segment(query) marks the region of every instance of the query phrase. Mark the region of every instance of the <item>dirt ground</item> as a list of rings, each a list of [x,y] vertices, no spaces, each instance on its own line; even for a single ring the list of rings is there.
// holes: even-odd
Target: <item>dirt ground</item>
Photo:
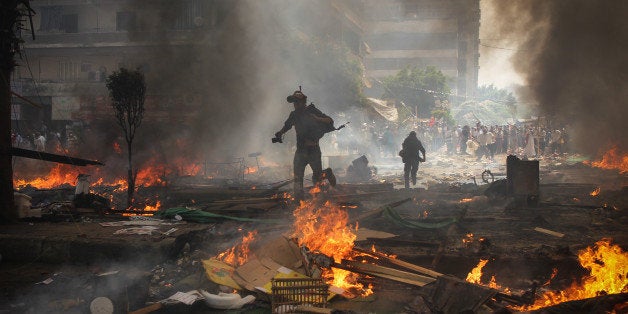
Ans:
[[[617,171],[592,168],[574,160],[574,155],[540,160],[540,196],[538,206],[513,205],[512,200],[504,197],[484,195],[493,182],[506,176],[505,156],[497,156],[494,162],[475,162],[473,158],[454,156],[437,158],[421,165],[418,185],[408,190],[402,188],[401,165],[393,159],[376,164],[378,176],[371,184],[393,183],[394,190],[381,193],[349,193],[343,186],[341,173],[339,186],[327,192],[331,200],[340,194],[351,221],[376,207],[408,198],[412,199],[394,209],[403,219],[435,224],[456,217],[456,222],[441,228],[411,228],[400,225],[384,215],[376,215],[359,221],[359,228],[392,233],[392,238],[368,238],[354,242],[356,248],[396,255],[398,259],[462,279],[483,259],[489,260],[483,270],[482,283],[488,283],[493,275],[498,285],[522,293],[535,284],[552,281],[546,289],[562,289],[588,272],[578,264],[577,252],[607,237],[626,251],[628,247],[628,176]],[[231,220],[203,223],[171,221],[158,226],[159,233],[147,235],[113,233],[128,226],[104,227],[101,223],[129,220],[118,216],[88,216],[73,221],[47,222],[32,220],[4,226],[0,232],[0,252],[3,256],[0,266],[0,313],[89,313],[92,300],[104,295],[113,301],[116,313],[129,312],[166,298],[175,292],[203,289],[216,294],[221,288],[207,279],[200,261],[217,255],[233,246],[249,231],[257,231],[256,241],[252,245],[253,251],[269,239],[292,232],[292,212],[296,205],[288,204],[284,207],[247,213],[248,217],[276,220],[274,224]],[[374,294],[368,297],[349,299],[337,295],[328,305],[340,313],[422,313],[416,297],[429,293],[429,287],[419,287],[381,278],[371,277],[362,279],[373,286]],[[258,300],[240,310],[222,311],[208,308],[201,300],[192,305],[167,305],[152,313],[270,313],[270,305],[263,294],[254,293]],[[483,183],[481,173],[489,169],[495,178]],[[483,306],[475,312],[492,313],[498,310]],[[541,228],[564,235],[560,237],[534,230]],[[172,228],[179,229],[168,236],[162,233]],[[590,195],[599,187],[599,195]],[[254,292],[242,291],[243,296]]]

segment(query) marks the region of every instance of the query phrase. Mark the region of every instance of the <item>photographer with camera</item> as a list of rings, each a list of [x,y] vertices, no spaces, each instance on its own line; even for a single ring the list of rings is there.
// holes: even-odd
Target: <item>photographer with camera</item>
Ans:
[[[306,105],[307,97],[299,90],[287,97],[287,102],[293,103],[294,109],[286,120],[282,129],[275,133],[275,138],[271,139],[273,143],[282,143],[282,135],[295,126],[297,146],[293,162],[294,184],[294,194],[295,199],[303,199],[303,184],[305,167],[309,164],[313,172],[312,180],[315,185],[321,183],[324,178],[328,179],[331,186],[335,186],[336,182],[334,174],[330,168],[322,170],[321,152],[319,144],[319,141],[325,133],[335,130],[333,119],[323,113],[312,104]]]

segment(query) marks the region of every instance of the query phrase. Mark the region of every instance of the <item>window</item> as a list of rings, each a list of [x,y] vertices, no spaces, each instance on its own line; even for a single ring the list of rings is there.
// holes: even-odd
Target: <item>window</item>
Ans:
[[[78,31],[78,14],[63,14],[61,18],[61,30],[65,31],[67,33],[77,33]]]
[[[58,78],[62,81],[76,81],[78,77],[81,68],[81,64],[77,62],[67,61],[60,61],[59,64],[58,74]]]
[[[136,29],[136,17],[135,12],[117,12],[116,19],[116,30],[119,31],[131,31]]]
[[[62,6],[45,6],[41,8],[41,21],[39,31],[55,31],[61,29],[62,17]]]

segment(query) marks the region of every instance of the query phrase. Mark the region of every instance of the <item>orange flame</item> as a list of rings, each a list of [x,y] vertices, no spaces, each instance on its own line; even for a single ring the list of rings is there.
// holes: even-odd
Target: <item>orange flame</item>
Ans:
[[[113,144],[113,148],[115,152],[115,153],[120,154],[122,154],[122,152],[120,144],[118,142],[114,142]]]
[[[243,237],[241,243],[235,245],[231,248],[222,253],[218,254],[217,259],[235,267],[243,265],[248,259],[248,256],[250,252],[249,245],[254,241],[258,231],[252,231]]]
[[[483,274],[482,269],[487,263],[489,259],[481,259],[477,266],[471,270],[466,277],[466,281],[472,283],[476,284],[490,287],[490,288],[503,291],[505,293],[511,293],[510,288],[505,288],[498,284],[494,275],[491,277],[490,281],[486,284],[482,283],[481,278]]]
[[[351,227],[347,226],[348,218],[348,214],[343,210],[329,201],[321,205],[316,198],[307,202],[301,201],[299,206],[295,210],[293,214],[295,218],[294,229],[292,237],[297,237],[299,246],[305,246],[312,251],[317,251],[333,258],[335,262],[339,263],[344,259],[352,258],[352,253],[354,242],[357,237]],[[365,288],[364,285],[358,282],[359,275],[342,269],[333,268],[330,270],[324,270],[323,277],[328,284],[348,290],[356,290],[364,296],[372,294],[371,287]],[[321,188],[315,187],[311,193],[315,194]]]
[[[466,203],[471,202],[474,200],[471,198],[464,198],[460,200],[459,203]]]
[[[592,196],[597,196],[599,195],[601,190],[600,187],[597,187],[597,188],[589,194]]]
[[[29,185],[38,189],[47,189],[56,187],[65,184],[69,184],[74,185],[80,172],[77,168],[71,165],[57,164],[51,168],[48,174],[43,176],[28,180],[28,179],[14,179],[14,186],[19,189]]]
[[[628,154],[623,154],[619,152],[617,147],[615,146],[605,152],[601,159],[597,161],[588,161],[582,162],[591,166],[605,169],[616,170],[623,174],[628,172]]]
[[[480,284],[481,284],[482,268],[487,264],[488,260],[489,259],[481,259],[477,266],[471,270],[468,274],[466,278],[466,281],[471,283]]]
[[[473,242],[474,241],[474,237],[473,233],[470,233],[466,234],[466,237],[462,239],[462,241],[464,244],[468,244]]]
[[[555,292],[549,291],[538,298],[531,306],[527,306],[516,308],[516,310],[527,311],[549,306],[569,301],[595,297],[603,293],[612,294],[628,292],[628,278],[626,275],[628,272],[628,252],[624,252],[618,245],[611,244],[611,239],[602,239],[594,244],[594,247],[588,247],[578,253],[578,258],[581,265],[585,268],[589,270],[590,274],[584,277],[580,283],[574,282],[571,286],[564,290]]]
[[[161,201],[157,201],[155,205],[154,206],[148,205],[145,206],[144,211],[158,211],[161,206]]]
[[[244,172],[244,174],[251,174],[256,173],[258,169],[255,167],[247,167]]]

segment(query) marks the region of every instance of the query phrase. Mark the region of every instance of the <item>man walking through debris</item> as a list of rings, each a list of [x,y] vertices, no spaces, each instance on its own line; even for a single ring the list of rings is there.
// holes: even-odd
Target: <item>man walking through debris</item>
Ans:
[[[324,178],[328,179],[331,186],[335,186],[336,180],[331,168],[322,170],[321,152],[319,144],[319,141],[325,133],[335,130],[332,119],[323,113],[312,104],[306,106],[307,96],[299,90],[287,97],[287,102],[293,103],[294,109],[286,120],[282,129],[275,133],[275,137],[272,142],[282,142],[282,136],[294,126],[296,132],[297,146],[293,162],[294,184],[294,195],[297,200],[303,198],[303,184],[305,168],[309,164],[313,172],[312,176],[312,180],[315,185],[321,183]]]
[[[425,162],[425,150],[420,140],[418,139],[415,131],[411,131],[402,144],[402,149],[399,153],[400,157],[402,157],[402,161],[404,164],[404,172],[405,188],[408,189],[410,176],[412,180],[413,185],[416,185],[416,178],[419,166],[419,162]],[[422,157],[418,154],[421,152],[423,156]]]

